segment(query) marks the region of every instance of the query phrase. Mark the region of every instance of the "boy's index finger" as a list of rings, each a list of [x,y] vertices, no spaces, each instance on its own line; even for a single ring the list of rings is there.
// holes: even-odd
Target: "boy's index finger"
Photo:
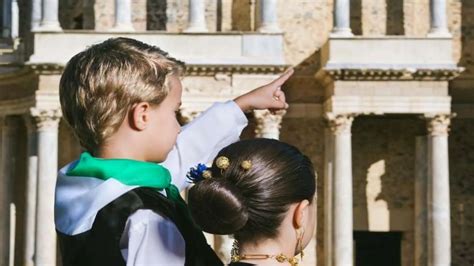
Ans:
[[[285,83],[294,72],[294,69],[292,68],[290,68],[286,70],[282,75],[272,82],[272,83],[278,87],[279,87]]]

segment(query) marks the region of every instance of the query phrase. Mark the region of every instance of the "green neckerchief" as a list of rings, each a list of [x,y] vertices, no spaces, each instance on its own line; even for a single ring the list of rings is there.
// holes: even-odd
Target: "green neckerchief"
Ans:
[[[178,202],[182,201],[178,188],[171,183],[171,175],[169,170],[160,165],[153,163],[127,159],[108,159],[96,158],[87,152],[81,153],[81,156],[77,163],[67,171],[66,175],[71,176],[84,176],[97,178],[105,181],[110,178],[114,179],[125,185],[154,188],[158,190],[166,189],[167,197],[171,200]]]

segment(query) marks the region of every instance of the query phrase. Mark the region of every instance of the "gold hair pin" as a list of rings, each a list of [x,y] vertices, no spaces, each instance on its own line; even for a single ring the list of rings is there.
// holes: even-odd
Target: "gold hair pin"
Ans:
[[[252,166],[252,162],[249,160],[246,160],[242,161],[241,165],[240,165],[242,169],[246,170],[250,170]]]
[[[207,170],[205,170],[202,172],[202,176],[204,179],[208,179],[212,178],[212,174],[211,171]]]
[[[227,157],[223,156],[221,156],[216,159],[216,165],[221,171],[225,170],[229,167],[230,163],[230,161]]]

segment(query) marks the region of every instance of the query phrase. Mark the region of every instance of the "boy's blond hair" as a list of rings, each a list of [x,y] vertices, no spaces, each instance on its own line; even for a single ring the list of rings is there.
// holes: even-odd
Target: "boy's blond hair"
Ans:
[[[184,63],[171,57],[165,52],[158,48],[133,39],[125,38],[113,38],[92,46],[76,55],[67,64],[62,75],[60,83],[60,101],[64,118],[71,127],[83,147],[90,152],[96,152],[100,145],[117,130],[125,118],[128,112],[133,105],[140,102],[148,102],[154,105],[160,104],[169,92],[168,77],[173,74],[182,75],[185,67]]]

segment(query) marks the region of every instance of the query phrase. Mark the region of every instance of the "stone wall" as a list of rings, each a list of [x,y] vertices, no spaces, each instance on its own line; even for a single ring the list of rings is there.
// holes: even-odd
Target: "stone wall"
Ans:
[[[402,265],[408,266],[413,264],[413,238],[414,174],[415,137],[424,134],[424,121],[413,117],[378,117],[362,116],[355,118],[352,129],[353,169],[353,195],[354,217],[354,230],[361,231],[397,231],[402,232]]]
[[[451,214],[452,252],[452,265],[474,265],[474,166],[474,138],[472,138],[472,132],[474,132],[474,119],[470,119],[454,118],[452,123],[449,141],[450,171]]]

